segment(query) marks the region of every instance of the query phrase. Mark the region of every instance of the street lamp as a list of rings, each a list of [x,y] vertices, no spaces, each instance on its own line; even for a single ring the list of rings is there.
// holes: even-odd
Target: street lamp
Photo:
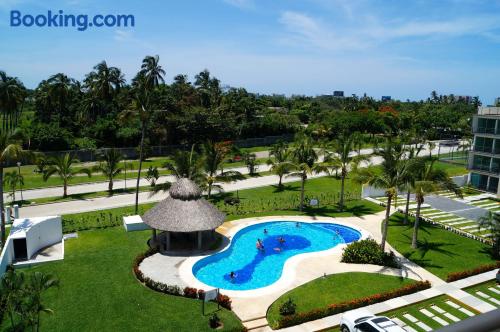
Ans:
[[[21,198],[21,202],[23,202],[24,201],[23,196],[23,184],[21,180],[20,183],[20,188]],[[21,179],[21,173],[20,166],[21,168],[21,163],[19,160],[17,163],[18,169],[18,173],[20,181]]]

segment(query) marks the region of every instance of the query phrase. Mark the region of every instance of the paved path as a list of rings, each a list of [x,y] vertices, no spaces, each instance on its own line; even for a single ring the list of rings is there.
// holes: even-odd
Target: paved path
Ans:
[[[434,208],[445,212],[452,213],[461,217],[471,220],[478,220],[482,217],[488,214],[489,210],[469,204],[464,203],[456,200],[441,196],[437,195],[430,195],[425,198],[425,202],[430,205]]]
[[[27,206],[20,209],[20,215],[23,217],[31,217],[58,214],[60,215],[105,209],[125,206],[134,204],[135,198],[135,194],[124,194],[110,197],[93,198],[32,206]],[[277,183],[278,177],[270,175],[247,179],[227,184],[222,184],[224,191],[233,191],[258,187],[271,185]],[[47,188],[23,191],[23,195],[25,199],[34,198],[60,196],[62,191],[61,187]],[[107,190],[107,182],[76,185],[69,187],[69,193],[83,193],[101,191]],[[152,197],[147,191],[139,194],[139,203],[156,202],[166,197],[166,194],[158,194]],[[369,162],[375,165],[381,163],[381,157],[372,157]],[[115,182],[115,188],[124,188],[124,181],[120,180]],[[259,171],[265,171],[269,170],[269,166],[265,165],[259,165]],[[168,180],[173,180],[173,177],[160,177],[159,183]],[[235,169],[245,174],[249,171],[244,167],[240,167]],[[298,178],[285,178],[283,182],[289,182],[298,181]],[[365,149],[360,152],[367,154],[373,150],[369,149]],[[441,153],[447,153],[449,148],[441,148]],[[127,181],[127,187],[133,186],[133,181]],[[147,181],[143,179],[140,185],[148,185]],[[428,153],[428,150],[423,149],[422,154]],[[309,178],[323,176],[327,174],[321,174]],[[432,151],[437,154],[437,148]]]

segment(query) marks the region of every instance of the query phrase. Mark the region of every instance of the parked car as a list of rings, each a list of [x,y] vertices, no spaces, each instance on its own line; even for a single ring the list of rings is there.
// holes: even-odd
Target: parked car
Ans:
[[[346,313],[342,316],[340,324],[341,332],[407,332],[403,328],[398,325],[393,321],[387,317],[383,316],[376,316],[372,314],[372,313],[365,309],[358,309]]]

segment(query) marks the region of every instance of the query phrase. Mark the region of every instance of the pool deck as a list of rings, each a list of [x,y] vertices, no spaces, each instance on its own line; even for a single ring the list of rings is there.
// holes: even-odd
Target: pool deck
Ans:
[[[429,280],[435,287],[446,283],[444,281],[417,265],[409,261],[398,253],[387,243],[387,250],[393,250],[400,260],[403,269],[397,269],[378,266],[340,263],[342,250],[345,245],[339,245],[329,250],[319,252],[303,254],[292,257],[285,263],[283,275],[278,281],[269,286],[257,290],[241,291],[235,291],[221,290],[221,293],[229,295],[232,300],[233,310],[248,328],[254,324],[264,323],[267,309],[271,304],[285,292],[325,275],[347,272],[367,272],[406,277],[417,280]],[[249,225],[263,222],[281,220],[311,222],[331,222],[351,227],[361,231],[363,238],[370,237],[379,242],[381,238],[381,224],[385,216],[385,210],[379,213],[357,217],[332,218],[326,217],[292,216],[276,216],[241,219],[227,222],[218,228],[218,232],[230,238],[239,230]],[[201,254],[197,252],[194,257],[182,257],[157,254],[145,259],[140,267],[144,274],[155,280],[170,284],[176,284],[182,287],[187,286],[206,289],[213,288],[198,281],[192,273],[192,267],[196,261],[214,252],[206,252]]]

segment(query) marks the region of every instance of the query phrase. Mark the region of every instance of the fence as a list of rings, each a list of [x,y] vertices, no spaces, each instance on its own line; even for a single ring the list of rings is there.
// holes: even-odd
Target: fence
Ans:
[[[259,146],[265,146],[274,144],[280,140],[289,142],[293,139],[293,135],[289,134],[290,135],[268,136],[260,138],[250,138],[239,140],[234,140],[233,144],[240,148],[247,148]],[[68,153],[74,154],[76,158],[83,162],[89,162],[96,161],[99,155],[110,148],[99,148],[101,149],[89,150],[78,150],[52,151],[44,152],[45,156],[52,157],[62,155]],[[166,145],[162,146],[153,146],[147,147],[148,151],[147,155],[157,157],[171,155],[175,150],[184,149],[189,149],[189,146],[185,145]],[[125,148],[114,148],[117,150],[127,159],[138,159],[138,147],[127,147]],[[28,160],[22,163],[27,164]],[[15,166],[13,164],[8,166]]]

